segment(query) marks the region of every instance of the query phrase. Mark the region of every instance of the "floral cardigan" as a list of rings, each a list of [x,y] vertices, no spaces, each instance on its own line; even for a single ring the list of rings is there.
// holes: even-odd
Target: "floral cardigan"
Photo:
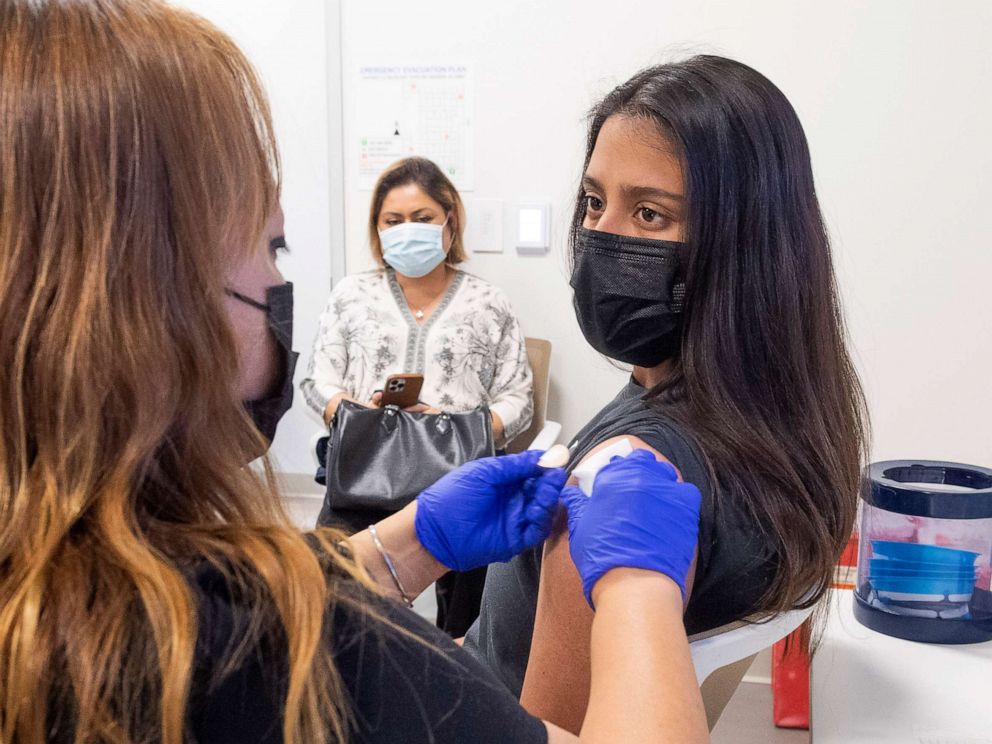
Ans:
[[[464,412],[486,404],[503,422],[506,443],[529,427],[533,413],[532,378],[521,328],[503,291],[484,280],[459,270],[444,297],[423,326],[417,324],[391,268],[348,276],[335,286],[322,314],[308,372],[300,387],[308,404],[321,415],[331,397],[342,392],[360,401],[368,401],[391,374],[418,373],[425,375],[420,401],[445,411]]]

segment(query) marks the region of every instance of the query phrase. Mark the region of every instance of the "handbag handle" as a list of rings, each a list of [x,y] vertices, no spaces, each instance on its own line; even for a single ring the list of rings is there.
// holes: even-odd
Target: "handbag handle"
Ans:
[[[435,425],[436,430],[439,434],[444,435],[448,434],[451,429],[451,422],[450,415],[447,413],[443,412],[438,415]]]
[[[392,433],[398,424],[399,418],[400,408],[394,405],[389,405],[384,407],[384,414],[379,424],[385,432]],[[436,415],[434,424],[436,432],[440,435],[448,435],[451,431],[452,427],[450,414],[445,412]]]
[[[396,427],[398,423],[401,410],[398,406],[392,405],[388,405],[383,408],[384,414],[381,420],[381,427],[388,432],[392,432]],[[448,433],[451,429],[451,415],[445,411],[435,416],[435,428],[438,433],[442,435]]]
[[[388,433],[392,433],[395,429],[399,420],[398,416],[400,409],[394,405],[388,405],[384,407],[384,414],[380,421],[380,426]]]

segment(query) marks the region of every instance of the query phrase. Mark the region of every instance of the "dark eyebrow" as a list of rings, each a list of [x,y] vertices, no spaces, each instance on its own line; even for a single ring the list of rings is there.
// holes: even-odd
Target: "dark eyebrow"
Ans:
[[[583,186],[589,186],[593,188],[601,191],[605,190],[599,182],[595,179],[585,174],[582,178],[582,182]]]
[[[397,212],[382,212],[380,215],[380,219],[391,217],[403,218],[406,216],[404,214]],[[415,216],[425,211],[435,209],[431,207],[423,207],[414,211],[411,216]]]
[[[642,198],[669,199],[677,201],[684,201],[684,196],[680,194],[675,194],[665,190],[652,187],[627,185],[621,185],[621,190],[628,198],[633,200]],[[602,185],[595,179],[587,175],[582,178],[584,184],[600,191],[605,191]]]
[[[669,199],[682,202],[684,199],[683,195],[674,193],[661,189],[650,187],[624,185],[620,188],[629,198],[634,199],[652,198],[659,199]]]

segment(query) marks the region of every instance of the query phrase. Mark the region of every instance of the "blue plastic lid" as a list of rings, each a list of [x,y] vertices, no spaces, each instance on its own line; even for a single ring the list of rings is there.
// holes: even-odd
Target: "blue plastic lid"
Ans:
[[[891,568],[884,565],[876,565],[873,558],[868,574],[869,578],[878,577],[903,578],[956,578],[967,579],[974,583],[977,575],[973,568],[964,568],[920,569]]]
[[[871,541],[873,555],[889,559],[955,566],[972,567],[979,553],[955,548],[918,543],[881,540],[876,539]]]
[[[970,565],[950,565],[946,563],[892,559],[879,555],[870,558],[869,564],[872,569],[878,567],[890,570],[906,570],[914,572],[942,572],[946,571],[955,572],[975,572],[974,564]]]
[[[940,595],[966,595],[966,600],[970,597],[975,585],[974,579],[959,578],[900,577],[873,576],[868,580],[877,591],[919,596]]]
[[[949,519],[981,519],[992,518],[992,469],[970,465],[937,461],[896,460],[873,463],[868,468],[869,482],[861,495],[868,504],[887,511],[914,516]],[[933,487],[929,484],[952,486],[964,489],[951,491]]]

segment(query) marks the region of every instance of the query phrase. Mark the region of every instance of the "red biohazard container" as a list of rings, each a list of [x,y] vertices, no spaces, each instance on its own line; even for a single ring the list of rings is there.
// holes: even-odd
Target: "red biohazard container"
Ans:
[[[810,701],[810,669],[808,652],[801,640],[802,629],[798,629],[786,640],[780,641],[773,646],[771,675],[773,696],[773,719],[776,726],[782,728],[809,729]],[[857,562],[858,550],[858,536],[853,535],[837,563],[833,589],[854,589],[854,568]]]

